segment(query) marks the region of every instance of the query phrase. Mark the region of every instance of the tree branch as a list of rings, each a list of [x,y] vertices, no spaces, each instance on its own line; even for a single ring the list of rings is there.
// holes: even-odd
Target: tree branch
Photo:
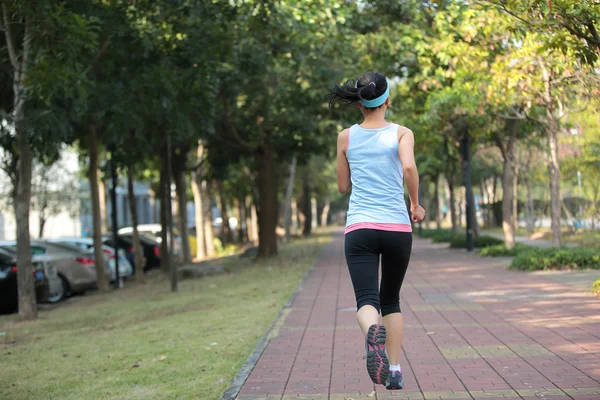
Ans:
[[[587,26],[590,33],[594,39],[596,44],[599,48],[600,50],[600,36],[598,33],[596,28],[593,23],[588,23]]]
[[[240,136],[235,126],[232,122],[230,117],[229,110],[226,97],[224,92],[225,91],[221,90],[220,96],[223,100],[223,107],[225,118],[225,122],[227,127],[229,131],[233,136],[242,148],[247,151],[253,151],[254,149],[249,143]]]
[[[496,144],[500,150],[503,158],[505,161],[506,157],[506,149],[498,132],[494,132],[493,134],[493,138]]]
[[[103,56],[106,51],[109,44],[109,38],[107,38],[103,43],[100,48],[98,53],[95,58],[94,58],[90,64],[82,74],[82,77],[86,75],[94,69],[97,64]]]
[[[11,30],[9,22],[8,12],[7,7],[5,2],[2,3],[3,19],[5,27],[5,33],[10,62],[15,70],[18,70],[19,65],[15,50],[15,47]]]

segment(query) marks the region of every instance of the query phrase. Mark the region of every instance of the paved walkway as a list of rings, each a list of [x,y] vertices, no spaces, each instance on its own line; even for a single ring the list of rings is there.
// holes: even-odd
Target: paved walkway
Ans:
[[[405,379],[405,390],[389,392],[382,386],[373,387],[364,365],[364,340],[355,320],[355,301],[343,254],[343,237],[338,237],[327,247],[299,293],[278,324],[268,345],[241,390],[238,400],[275,399],[279,400],[306,399],[323,400],[366,399],[439,399],[547,399],[600,400],[600,300],[571,286],[553,281],[542,276],[506,270],[506,260],[483,259],[460,250],[453,250],[422,240],[415,240],[412,260],[402,292],[402,305],[406,326],[401,363]]]

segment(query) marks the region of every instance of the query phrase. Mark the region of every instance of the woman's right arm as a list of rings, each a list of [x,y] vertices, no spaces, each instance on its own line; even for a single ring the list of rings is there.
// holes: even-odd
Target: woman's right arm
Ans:
[[[413,222],[419,222],[424,219],[425,211],[419,204],[419,198],[418,194],[419,184],[419,177],[414,155],[414,135],[412,131],[405,127],[401,127],[399,131],[399,139],[398,152],[402,165],[404,176],[408,189],[411,206],[411,213]]]
[[[349,164],[346,155],[348,141],[349,129],[347,129],[338,134],[337,147],[337,177],[338,189],[340,193],[345,194],[349,192],[352,186],[351,181]]]

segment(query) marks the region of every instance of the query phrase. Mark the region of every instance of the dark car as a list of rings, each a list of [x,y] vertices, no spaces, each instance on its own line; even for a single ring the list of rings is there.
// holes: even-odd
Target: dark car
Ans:
[[[18,310],[18,291],[17,274],[18,268],[15,254],[5,250],[0,249],[0,313],[11,313]],[[42,262],[33,261],[33,272],[35,279],[35,284],[36,298],[37,302],[45,302],[51,294],[51,286],[56,287],[55,281],[57,280],[56,272],[53,267],[46,265]]]
[[[49,302],[57,302],[72,294],[80,293],[97,288],[96,280],[95,263],[94,254],[89,251],[83,251],[77,247],[56,243],[51,243],[40,240],[31,240],[31,252],[33,260],[45,263],[54,267],[58,275],[60,288],[55,295],[48,298]],[[14,252],[16,249],[16,242],[1,242],[0,248],[8,252]]]
[[[160,267],[160,243],[143,235],[139,235],[144,257],[146,260],[144,271],[151,269]],[[122,234],[118,236],[118,246],[114,246],[114,241],[112,237],[103,237],[103,244],[115,248],[124,249],[127,255],[128,260],[134,265],[134,252],[133,239],[132,235],[126,234]]]

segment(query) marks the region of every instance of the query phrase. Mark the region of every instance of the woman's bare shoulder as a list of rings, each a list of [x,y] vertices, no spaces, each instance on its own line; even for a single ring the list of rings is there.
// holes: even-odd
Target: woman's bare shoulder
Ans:
[[[413,135],[414,135],[412,130],[405,126],[399,125],[398,126],[398,140],[402,139],[406,134]]]

